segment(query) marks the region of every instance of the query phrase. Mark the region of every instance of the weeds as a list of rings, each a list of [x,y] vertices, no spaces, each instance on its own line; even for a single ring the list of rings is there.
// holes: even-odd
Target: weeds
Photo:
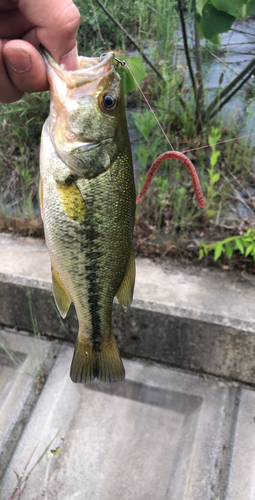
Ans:
[[[0,208],[0,228],[7,229],[12,228],[16,226],[16,221],[21,221],[21,225],[26,225],[25,221],[32,221],[32,226],[39,224],[34,222],[39,216],[38,203],[39,161],[39,152],[38,154],[39,141],[42,125],[47,116],[49,107],[49,99],[47,93],[42,93],[28,96],[24,96],[21,100],[10,105],[0,104]],[[39,233],[43,234],[41,228]]]
[[[40,334],[37,319],[35,313],[31,295],[28,285],[26,288],[26,292],[33,329],[34,339],[36,343],[36,353],[32,345],[30,353],[30,348],[28,349],[30,360],[29,367],[27,362],[21,361],[14,351],[5,345],[0,341],[0,347],[4,352],[9,359],[19,368],[20,368],[33,377],[37,374],[36,381],[37,385],[37,389],[39,389],[41,385],[42,379],[45,379],[46,373],[42,362],[44,355],[44,351],[45,347],[40,339]]]
[[[220,141],[221,136],[219,133],[219,129],[212,127],[211,131],[211,135],[209,137],[209,144],[211,145],[212,153],[210,159],[210,168],[206,169],[209,175],[209,181],[207,185],[206,200],[206,207],[207,217],[211,217],[215,215],[215,209],[210,207],[215,204],[215,199],[218,195],[218,190],[215,189],[215,184],[220,180],[220,174],[214,171],[218,160],[218,156],[220,155],[220,151],[216,151],[216,147],[214,144]]]
[[[201,259],[205,256],[212,251],[214,252],[214,261],[218,260],[222,255],[226,255],[230,260],[236,251],[245,256],[245,257],[252,256],[255,262],[255,229],[249,229],[245,234],[237,236],[229,237],[219,241],[209,244],[201,243],[199,246],[199,258]]]
[[[59,433],[59,430],[54,437],[50,442],[43,452],[36,461],[34,465],[27,471],[29,465],[37,449],[38,445],[36,445],[26,463],[20,476],[15,470],[14,472],[17,479],[17,483],[15,487],[8,500],[12,500],[16,499],[20,500],[24,497],[26,490],[28,481],[35,468],[39,465],[49,450]],[[58,457],[61,452],[61,448],[57,447],[55,450],[51,450],[51,455]]]

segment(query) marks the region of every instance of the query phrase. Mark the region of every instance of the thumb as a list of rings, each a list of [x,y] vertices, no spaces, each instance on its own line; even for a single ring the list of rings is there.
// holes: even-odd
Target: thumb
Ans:
[[[18,7],[27,20],[35,27],[22,38],[38,48],[40,43],[48,50],[57,63],[61,64],[65,64],[68,70],[77,69],[76,37],[80,22],[80,15],[78,9],[71,0],[45,0],[41,1],[27,0],[19,0]]]

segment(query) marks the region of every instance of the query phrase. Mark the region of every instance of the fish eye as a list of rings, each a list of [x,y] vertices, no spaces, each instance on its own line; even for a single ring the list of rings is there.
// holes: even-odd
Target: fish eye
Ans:
[[[111,111],[115,109],[117,105],[117,99],[115,95],[113,94],[108,94],[108,93],[104,95],[102,99],[102,104],[105,109]]]

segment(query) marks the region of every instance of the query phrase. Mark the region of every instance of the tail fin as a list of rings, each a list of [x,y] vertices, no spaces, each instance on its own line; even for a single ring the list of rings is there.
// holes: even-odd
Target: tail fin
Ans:
[[[85,383],[93,380],[96,378],[100,379],[105,382],[123,381],[125,377],[125,370],[121,359],[119,353],[118,347],[114,335],[112,334],[110,341],[103,345],[101,351],[95,351],[92,346],[82,343],[78,340],[77,341],[72,362],[70,374],[71,380],[78,383]]]

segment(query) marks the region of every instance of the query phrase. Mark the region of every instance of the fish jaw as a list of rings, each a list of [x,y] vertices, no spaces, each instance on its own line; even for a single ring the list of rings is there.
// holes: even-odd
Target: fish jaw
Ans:
[[[80,57],[78,59],[79,67],[77,71],[68,72],[56,63],[45,50],[44,55],[51,92],[51,103],[49,121],[49,131],[51,139],[57,154],[68,167],[73,174],[79,177],[90,179],[107,170],[118,155],[123,149],[123,142],[121,137],[123,126],[127,129],[125,113],[123,103],[123,96],[121,80],[114,66],[114,52],[109,52],[104,59]],[[105,96],[111,96],[116,104],[115,109],[105,109],[104,104]]]

